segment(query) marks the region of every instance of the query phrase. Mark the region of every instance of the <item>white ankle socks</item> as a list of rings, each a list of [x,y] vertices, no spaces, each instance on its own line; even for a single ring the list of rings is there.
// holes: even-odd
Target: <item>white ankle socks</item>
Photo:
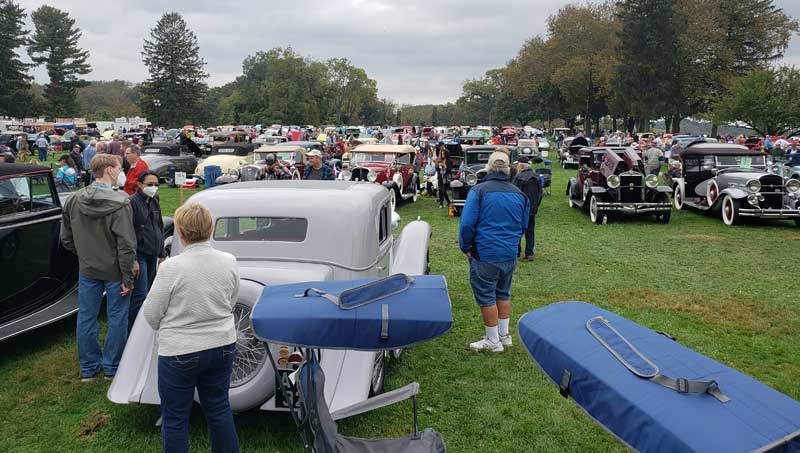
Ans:
[[[505,336],[509,335],[509,326],[510,318],[506,318],[508,319],[498,319],[498,323],[499,333],[500,336]]]
[[[486,336],[489,341],[494,343],[498,343],[500,341],[499,338],[498,327],[496,326],[493,327],[485,326]]]

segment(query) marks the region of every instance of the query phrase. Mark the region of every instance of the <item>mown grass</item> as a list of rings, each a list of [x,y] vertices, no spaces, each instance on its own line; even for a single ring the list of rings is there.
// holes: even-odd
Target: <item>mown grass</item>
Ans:
[[[553,195],[545,198],[537,223],[537,261],[520,263],[513,286],[513,321],[528,311],[556,301],[581,300],[592,302],[650,327],[671,333],[683,344],[749,374],[796,399],[800,398],[800,304],[795,260],[800,250],[800,231],[791,222],[757,222],[730,229],[717,218],[686,211],[674,212],[670,225],[656,224],[651,218],[631,219],[593,226],[584,212],[569,209],[562,191],[571,172],[555,169]],[[467,263],[457,248],[457,222],[431,199],[423,197],[415,204],[403,204],[398,211],[406,221],[420,216],[434,226],[431,250],[432,272],[447,276],[456,324],[446,336],[409,349],[388,369],[387,390],[415,380],[421,383],[420,424],[442,431],[450,452],[545,452],[624,451],[623,447],[569,402],[559,396],[556,388],[533,364],[519,343],[500,355],[475,354],[466,345],[482,335],[482,324],[467,281]],[[153,425],[159,415],[156,407],[114,405],[104,397],[109,383],[79,384],[74,334],[74,318],[0,345],[0,452],[75,451],[160,451],[160,433]],[[254,411],[235,417],[243,451],[301,451],[301,444],[290,419],[285,416]],[[350,435],[374,437],[403,435],[411,430],[411,403],[403,403],[341,422],[341,431]],[[191,422],[192,451],[209,451],[207,432],[198,407]],[[178,206],[179,191],[161,187],[162,206],[167,214]]]

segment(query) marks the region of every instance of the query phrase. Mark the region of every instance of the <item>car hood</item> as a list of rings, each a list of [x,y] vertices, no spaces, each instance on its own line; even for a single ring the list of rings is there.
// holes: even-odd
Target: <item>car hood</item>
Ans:
[[[763,176],[768,174],[763,172],[741,171],[743,172],[728,172],[717,175],[717,179],[726,181],[727,182],[738,182],[745,183],[751,179],[755,179],[757,180]]]
[[[366,168],[372,170],[376,172],[384,172],[389,170],[391,166],[389,163],[375,162],[369,162],[365,163],[360,163],[352,168]]]
[[[478,163],[476,164],[465,165],[464,170],[469,170],[476,173],[482,170],[485,170],[487,164],[483,163]]]
[[[168,156],[157,154],[151,154],[149,155],[145,154],[140,157],[145,162],[151,167],[156,164],[167,162],[171,162],[170,156]]]

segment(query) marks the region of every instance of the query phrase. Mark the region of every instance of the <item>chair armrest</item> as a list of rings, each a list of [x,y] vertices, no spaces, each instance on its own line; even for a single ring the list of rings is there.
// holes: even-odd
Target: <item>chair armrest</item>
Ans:
[[[396,403],[402,401],[406,400],[417,395],[419,391],[419,383],[413,382],[404,387],[372,397],[362,401],[343,408],[331,413],[332,419],[338,420],[370,411]]]

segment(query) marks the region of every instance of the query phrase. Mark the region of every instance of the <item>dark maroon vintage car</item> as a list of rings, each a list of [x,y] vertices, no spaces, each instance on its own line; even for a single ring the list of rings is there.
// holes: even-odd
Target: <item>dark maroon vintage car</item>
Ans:
[[[566,192],[570,207],[579,207],[589,211],[593,223],[606,223],[610,214],[633,214],[654,215],[659,223],[668,223],[671,215],[671,205],[668,194],[672,192],[670,188],[659,184],[658,177],[654,175],[646,175],[641,155],[631,148],[619,147],[586,147],[581,149],[578,161],[579,167],[577,175],[570,179]]]

